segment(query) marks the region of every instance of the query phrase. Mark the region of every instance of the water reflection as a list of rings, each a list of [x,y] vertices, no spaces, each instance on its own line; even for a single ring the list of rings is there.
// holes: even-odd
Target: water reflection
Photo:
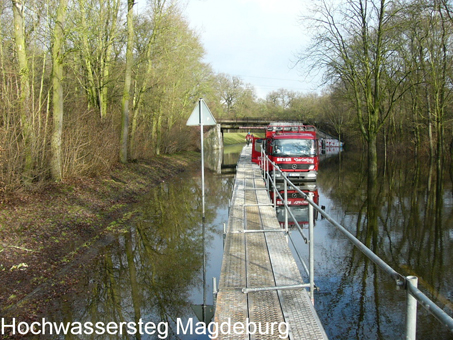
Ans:
[[[200,178],[197,172],[188,172],[180,177],[163,184],[144,198],[134,209],[139,216],[129,231],[109,241],[107,246],[99,250],[99,256],[86,266],[87,275],[79,278],[83,293],[54,301],[46,313],[46,319],[59,322],[121,322],[142,320],[169,323],[168,339],[207,339],[207,336],[175,335],[175,323],[177,319],[198,321],[190,306],[203,303],[203,290],[202,267],[203,261]],[[449,249],[453,246],[453,199],[450,180],[437,180],[436,170],[427,164],[418,164],[399,158],[389,161],[381,173],[375,209],[376,223],[370,226],[366,171],[366,160],[362,154],[344,153],[324,159],[321,164],[315,191],[319,194],[319,205],[324,205],[328,213],[373,249],[384,260],[400,273],[418,275],[420,288],[450,313],[452,309],[452,254]],[[315,307],[330,339],[395,339],[404,338],[405,292],[396,290],[394,282],[372,264],[326,221],[317,219],[315,231],[315,281],[320,290],[315,296]],[[212,292],[211,277],[219,275],[222,257],[223,223],[227,222],[227,208],[234,182],[233,177],[215,176],[208,171],[205,178],[206,220],[207,292]],[[453,335],[419,306],[417,334],[419,339],[453,339]],[[305,213],[305,205],[301,204],[295,207],[302,222],[308,217]],[[296,245],[305,244],[298,233],[292,233]],[[119,339],[118,335],[104,335],[96,339]],[[308,247],[303,247],[298,250],[305,256]],[[209,293],[206,304],[213,304],[212,297]],[[66,336],[66,339],[79,339],[81,336]],[[157,334],[143,338],[158,339]],[[84,335],[83,339],[96,338]]]
[[[192,319],[194,324],[198,321],[190,306],[204,302],[201,295],[207,283],[211,288],[208,303],[212,304],[212,276],[219,277],[222,249],[220,245],[222,241],[223,222],[227,222],[227,206],[232,187],[231,179],[220,179],[207,172],[205,179],[206,197],[205,217],[205,236],[202,230],[201,184],[198,170],[183,175],[157,187],[137,205],[133,207],[133,213],[138,216],[128,232],[117,236],[108,246],[100,250],[100,255],[88,265],[91,269],[88,275],[80,278],[80,286],[84,288],[84,293],[78,296],[69,297],[54,302],[47,312],[46,320],[60,322],[102,323],[106,325],[110,322],[118,324],[123,323],[122,335],[84,335],[82,339],[109,339],[130,338],[128,331],[132,332],[134,326],[138,330],[139,322],[154,322],[157,328],[154,335],[140,335],[139,331],[134,334],[135,339],[192,339],[191,335],[179,335],[176,327],[178,319],[185,324]],[[207,280],[203,283],[203,244],[205,244],[208,270]],[[65,339],[77,339],[80,337],[68,335]],[[198,336],[197,339],[207,339],[208,337]],[[133,321],[135,326],[126,324]]]
[[[292,229],[296,227],[296,222],[302,228],[308,228],[309,222],[308,201],[297,190],[301,191],[307,195],[312,194],[312,199],[317,205],[319,202],[319,195],[316,182],[302,182],[294,183],[296,187],[288,186],[286,187],[287,195],[287,201],[288,209],[284,207],[283,202],[285,195],[284,183],[280,182],[276,182],[276,192],[270,189],[269,194],[271,202],[275,202],[277,219],[279,222],[281,227],[285,229],[286,217],[288,220],[288,227]],[[315,221],[318,215],[317,211],[313,212]],[[285,216],[286,210],[288,210],[287,216]]]
[[[235,144],[224,146],[222,154],[220,158],[217,152],[211,152],[206,155],[206,163],[209,168],[214,171],[218,174],[229,175],[234,175],[236,172],[237,163],[240,154],[245,144]],[[219,158],[222,162],[218,163]]]
[[[447,250],[451,244],[452,218],[451,205],[444,204],[444,197],[451,197],[451,184],[434,175],[433,168],[398,158],[388,162],[386,168],[382,170],[376,197],[368,196],[365,166],[366,162],[362,155],[346,154],[343,159],[339,157],[326,160],[322,165],[318,179],[321,199],[330,214],[396,270],[405,275],[416,275],[420,278],[419,286],[427,295],[436,301],[447,311],[451,313],[452,254]],[[404,334],[405,293],[396,291],[394,282],[371,263],[327,223],[318,223],[316,242],[320,255],[315,258],[320,262],[316,283],[322,290],[317,300],[317,308],[330,339],[381,339],[402,338]],[[436,338],[449,339],[453,338],[451,333],[419,306],[417,334],[419,338]],[[368,203],[374,197],[373,204]]]

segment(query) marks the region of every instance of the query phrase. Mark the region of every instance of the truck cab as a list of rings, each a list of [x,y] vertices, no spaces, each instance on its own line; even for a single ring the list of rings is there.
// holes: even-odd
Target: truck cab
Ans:
[[[261,149],[268,156],[270,160],[276,164],[291,180],[310,181],[316,181],[319,161],[318,154],[318,144],[315,127],[298,123],[272,123],[267,127],[265,139],[254,138],[252,149],[252,161],[261,165]],[[270,164],[269,170],[273,171],[273,166]],[[277,178],[281,175],[277,173]]]

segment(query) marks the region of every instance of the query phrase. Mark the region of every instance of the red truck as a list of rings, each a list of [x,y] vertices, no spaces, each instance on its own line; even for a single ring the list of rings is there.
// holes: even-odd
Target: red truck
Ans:
[[[309,203],[305,199],[301,194],[292,187],[287,187],[287,204],[291,206],[308,206]],[[318,189],[314,183],[313,186],[299,187],[300,190],[307,195],[311,192],[313,195],[312,199],[316,205],[319,203],[319,196]],[[276,206],[284,205],[282,199],[277,195],[275,199]],[[280,195],[284,200],[284,191],[282,187],[277,184],[277,189]],[[275,196],[274,190],[269,190],[269,195],[272,202],[274,202],[274,194]]]
[[[309,212],[308,201],[304,199],[302,195],[292,187],[287,188],[287,203],[299,226],[303,228],[309,226]],[[319,204],[319,195],[318,190],[315,184],[306,184],[310,182],[304,182],[305,185],[298,188],[306,194],[313,193],[312,199],[314,203]],[[277,195],[276,202],[276,208],[277,218],[282,228],[285,226],[285,207],[283,206],[283,202]],[[291,229],[295,224],[293,218],[288,214],[288,224]],[[279,184],[277,184],[277,189],[282,197],[284,199],[284,192]],[[274,202],[274,191],[270,189],[269,193],[272,202]],[[314,213],[314,219],[316,220],[319,213],[315,210]]]
[[[316,129],[314,126],[298,123],[276,122],[270,124],[266,129],[266,137],[263,139],[257,138],[253,138],[252,153],[252,161],[263,167],[263,163],[261,159],[261,150],[282,170],[291,181],[316,181],[319,161],[318,154],[318,145]],[[269,164],[269,171],[273,171],[273,166]],[[278,179],[279,175],[277,172],[276,176]]]

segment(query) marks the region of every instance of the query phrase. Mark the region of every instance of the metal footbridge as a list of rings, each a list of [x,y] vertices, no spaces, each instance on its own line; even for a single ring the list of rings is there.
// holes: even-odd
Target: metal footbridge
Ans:
[[[215,322],[230,328],[219,335],[218,339],[328,339],[313,306],[312,299],[306,289],[311,283],[305,284],[289,247],[285,230],[281,228],[270,200],[266,186],[259,166],[250,161],[251,147],[245,147],[239,159],[231,204],[224,249],[224,254],[216,303]]]
[[[328,339],[313,305],[314,298],[313,219],[313,208],[336,228],[381,270],[394,280],[396,289],[405,289],[407,298],[406,313],[406,339],[416,339],[417,305],[421,305],[443,325],[453,332],[453,319],[417,288],[417,277],[402,275],[392,268],[319,207],[309,195],[297,190],[309,202],[309,222],[308,237],[304,234],[307,230],[302,230],[296,221],[296,225],[309,248],[309,265],[303,264],[309,283],[304,282],[288,244],[288,223],[283,229],[278,222],[274,208],[276,192],[274,190],[274,205],[271,201],[268,191],[271,186],[275,187],[275,173],[262,172],[260,166],[251,162],[251,147],[244,147],[238,162],[227,227],[225,233],[224,253],[218,291],[214,282],[214,292],[216,296],[214,321],[218,326],[218,339],[264,340],[269,339]],[[279,198],[286,203],[288,186],[295,186],[284,177],[285,195]],[[261,168],[268,169],[266,157],[262,154],[263,163]],[[285,208],[285,220],[288,221],[287,213]]]

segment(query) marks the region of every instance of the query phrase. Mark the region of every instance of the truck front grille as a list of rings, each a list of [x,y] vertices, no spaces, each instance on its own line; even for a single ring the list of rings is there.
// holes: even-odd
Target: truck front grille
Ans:
[[[279,164],[280,169],[285,170],[308,170],[309,168],[312,164]]]

